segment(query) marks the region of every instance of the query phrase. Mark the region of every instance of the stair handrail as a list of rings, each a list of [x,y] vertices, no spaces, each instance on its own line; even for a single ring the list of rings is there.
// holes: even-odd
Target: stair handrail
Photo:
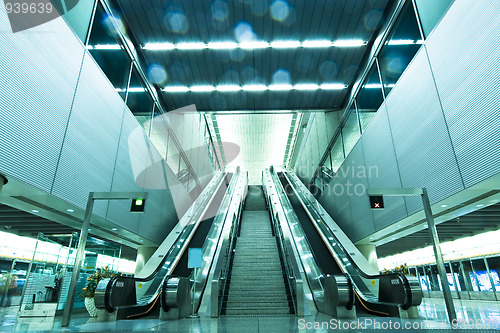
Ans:
[[[351,265],[362,278],[370,280],[374,280],[383,278],[388,279],[392,278],[398,280],[402,283],[405,293],[404,301],[400,304],[403,310],[407,310],[412,306],[419,305],[422,298],[420,286],[418,286],[405,275],[401,273],[377,274],[369,274],[363,271],[338,239],[327,223],[323,223],[317,224],[315,219],[316,218],[324,222],[324,213],[320,212],[310,199],[295,188],[297,187],[297,183],[295,179],[289,175],[288,171],[283,171],[290,184],[299,197],[304,203],[305,208],[310,215],[311,211],[315,213],[315,218],[311,216],[311,221],[323,231],[325,236],[335,243],[346,257],[347,257]],[[364,299],[366,296],[361,293],[357,294]],[[333,247],[331,243],[325,242],[327,246]],[[379,303],[387,303],[388,302],[379,301]],[[309,204],[308,206],[306,203],[306,199]]]
[[[247,194],[248,177],[240,176],[237,186],[238,188],[238,194],[233,196],[230,208],[232,212],[227,214],[224,229],[219,240],[219,245],[215,254],[215,258],[213,264],[213,270],[212,279],[210,285],[210,301],[211,317],[219,317],[222,307],[222,303],[227,282],[227,277],[230,266],[230,259],[236,244],[236,238],[238,234],[244,204],[244,200]]]
[[[273,193],[269,193],[269,186],[265,181],[265,172],[263,172],[263,187],[264,195],[271,217],[273,228],[280,243],[281,251],[289,287],[292,294],[292,298],[295,314],[299,317],[303,317],[305,313],[304,299],[305,300],[302,274],[299,268],[298,261],[293,248],[291,236],[289,229],[285,226],[286,222],[286,213],[283,211],[276,211],[272,202]],[[279,193],[276,191],[279,201]]]

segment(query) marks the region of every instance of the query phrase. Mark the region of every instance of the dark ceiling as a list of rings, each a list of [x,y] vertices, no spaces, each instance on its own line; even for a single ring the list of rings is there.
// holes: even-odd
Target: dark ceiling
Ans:
[[[236,84],[236,85],[286,83],[294,85],[298,83],[341,83],[351,88],[356,78],[364,67],[369,50],[381,27],[391,12],[396,0],[280,0],[238,0],[232,1],[216,0],[212,1],[188,0],[167,1],[149,0],[134,1],[128,0],[115,0],[129,28],[127,32],[138,44],[157,43],[240,41],[241,32],[252,32],[255,40],[269,42],[281,40],[287,41],[360,39],[368,43],[364,46],[343,48],[336,47],[283,49],[269,48],[249,50],[240,49],[226,50],[165,50],[159,51],[143,50],[143,66],[146,72],[154,66],[159,66],[165,70],[168,76],[161,86],[176,86]],[[333,110],[345,105],[351,89],[342,90],[237,92],[163,92],[164,102],[170,110],[194,103],[200,111],[255,110]]]
[[[439,224],[436,227],[440,242],[450,241],[461,238],[474,235],[488,231],[492,231],[500,229],[500,204],[495,204]],[[377,256],[381,258],[399,253],[405,252],[431,245],[430,235],[427,228],[420,231],[385,244],[381,245],[377,247]]]

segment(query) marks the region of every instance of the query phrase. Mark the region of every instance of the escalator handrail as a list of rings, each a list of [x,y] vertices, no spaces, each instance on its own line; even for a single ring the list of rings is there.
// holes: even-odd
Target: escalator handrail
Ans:
[[[289,204],[294,216],[296,221],[298,222],[299,220],[294,211],[293,208],[289,202],[288,203],[283,200],[281,200],[287,197],[287,195],[283,187],[279,186],[275,183],[276,191],[278,194],[278,198],[282,205]],[[300,224],[300,222],[297,226],[302,230],[302,234],[304,235],[304,241],[307,245],[309,249],[313,249],[307,237],[305,237],[305,233]],[[314,260],[313,260],[315,263],[318,262],[316,256],[312,250],[310,250],[310,254]],[[318,269],[323,275],[324,273],[319,266],[318,265]],[[286,218],[288,222],[288,217],[285,213],[285,218]],[[273,178],[273,173],[271,173],[271,177]],[[322,284],[320,284],[322,288],[323,288]],[[276,177],[278,176],[275,173]],[[274,178],[273,181],[275,180]]]
[[[408,279],[405,275],[399,272],[395,273],[383,274],[368,274],[361,269],[353,259],[350,254],[345,248],[338,240],[334,233],[328,225],[327,223],[321,223],[326,229],[329,233],[328,237],[332,237],[343,253],[348,259],[351,264],[359,275],[364,278],[373,280],[388,277],[394,277],[399,279],[403,284],[405,291],[405,301],[402,305],[408,308],[411,306],[412,298],[412,293]],[[305,207],[311,207],[315,211],[317,218],[318,218],[325,222],[321,214],[316,209],[310,200],[306,197],[300,195],[299,191],[295,191],[304,202],[304,204],[306,199],[310,206],[305,205],[304,209],[309,210]],[[296,182],[292,177],[288,176],[288,172],[284,171],[282,172],[288,177],[286,177],[292,187],[295,190]],[[316,224],[313,218],[311,221]],[[331,246],[331,243],[326,245]]]
[[[203,217],[205,209],[208,204],[217,192],[222,184],[228,173],[221,172],[218,177],[217,181],[215,183],[216,185],[210,195],[207,195],[202,201],[194,214],[195,214],[197,220],[196,224],[190,223],[185,226],[172,244],[173,244],[153,272],[146,277],[141,278],[135,277],[131,277],[115,276],[109,281],[106,287],[106,293],[111,293],[111,289],[118,278],[120,279],[131,280],[137,283],[147,282],[153,280],[162,269],[172,253],[176,250],[176,246],[186,234],[192,234],[195,225],[197,226]],[[111,312],[114,310],[112,304],[109,304],[110,297],[109,294],[104,305],[106,311]],[[185,248],[180,251],[175,259],[171,264],[175,264],[184,252]],[[189,210],[185,213],[188,214]]]
[[[231,221],[231,226],[225,234],[223,234],[224,230],[222,231],[218,242],[220,245],[219,254],[213,263],[213,265],[215,264],[212,277],[212,280],[210,284],[211,288],[215,286],[219,289],[218,286],[219,281],[222,277],[223,273],[226,282],[227,280],[227,276],[228,266],[229,262],[226,262],[226,267],[222,267],[224,258],[229,255],[233,248],[233,239],[238,236],[235,234],[237,229],[236,228],[239,224],[241,220],[242,213],[246,190],[244,190],[243,194],[240,198],[240,200],[238,204],[238,208],[231,218],[231,220],[236,219],[233,221]],[[217,299],[218,310],[219,314],[221,309],[219,299]],[[244,188],[246,188],[248,183],[248,177],[246,177],[246,181],[244,184]],[[228,219],[227,213],[225,219]],[[218,292],[216,297],[219,298]],[[213,289],[210,291],[213,293]]]
[[[272,220],[277,219],[278,221],[277,225],[279,225],[281,232],[278,238],[280,243],[286,251],[286,255],[282,255],[284,262],[285,269],[287,270],[287,278],[289,281],[291,276],[295,281],[296,285],[299,285],[298,290],[295,290],[295,294],[296,298],[293,302],[295,309],[296,313],[300,313],[303,312],[303,305],[299,304],[300,299],[304,299],[303,295],[297,295],[297,291],[298,292],[303,294],[303,289],[299,287],[303,284],[303,280],[298,266],[296,257],[293,251],[292,243],[290,238],[293,236],[288,232],[285,237],[281,223],[278,212],[276,212],[276,217],[273,213],[273,207],[266,188],[265,183],[263,186],[264,195],[272,217],[271,218]],[[288,281],[290,288],[292,284]],[[288,272],[288,269],[291,269],[291,272]]]

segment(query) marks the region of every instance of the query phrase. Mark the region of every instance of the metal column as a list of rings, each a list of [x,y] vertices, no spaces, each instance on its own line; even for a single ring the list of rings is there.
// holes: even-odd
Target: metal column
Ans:
[[[430,233],[437,266],[438,272],[442,282],[443,292],[449,320],[453,323],[457,319],[452,297],[451,292],[448,281],[438,237],[437,232],[427,191],[425,188],[422,188],[422,192],[421,196],[426,217],[428,228]]]

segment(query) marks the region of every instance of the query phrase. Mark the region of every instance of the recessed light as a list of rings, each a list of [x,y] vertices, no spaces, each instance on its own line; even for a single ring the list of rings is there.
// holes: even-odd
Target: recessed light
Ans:
[[[439,207],[443,208],[448,207],[448,205],[444,204]]]
[[[34,209],[33,208],[32,213],[39,213],[39,211]]]
[[[70,213],[75,211],[72,209],[67,209],[67,212],[71,212]]]
[[[485,205],[481,204],[477,204],[479,205],[476,205],[476,207],[483,207]]]
[[[370,240],[373,240],[375,238],[371,237],[370,236]]]
[[[115,228],[110,229],[113,231],[117,231],[119,229]]]

